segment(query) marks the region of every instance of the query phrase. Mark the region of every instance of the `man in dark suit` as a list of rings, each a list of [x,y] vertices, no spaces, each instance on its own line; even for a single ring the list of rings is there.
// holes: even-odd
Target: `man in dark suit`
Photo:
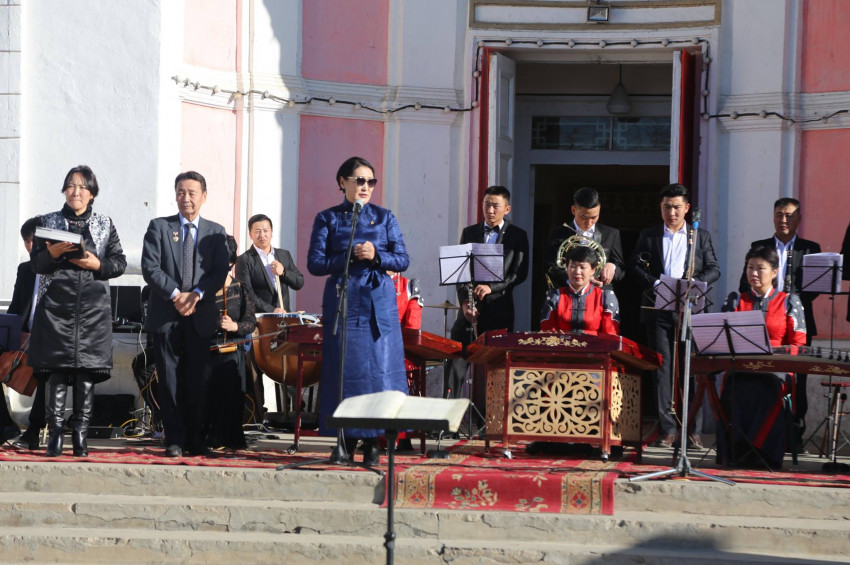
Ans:
[[[669,184],[660,191],[660,207],[663,224],[647,228],[640,233],[637,244],[629,262],[630,273],[643,289],[653,289],[658,285],[661,274],[676,278],[686,278],[690,251],[689,236],[692,226],[685,221],[685,216],[690,209],[688,189],[678,184]],[[673,353],[678,317],[675,312],[643,309],[640,321],[646,325],[649,346],[662,355],[662,366],[656,373],[656,379],[659,425],[659,436],[655,445],[661,447],[671,447],[676,439],[677,424],[675,416],[670,410],[672,397]],[[700,228],[696,235],[695,259],[693,275],[695,280],[711,284],[720,278],[720,271],[709,233]],[[703,448],[700,437],[702,417],[697,417],[694,429],[689,436],[689,447]]]
[[[592,278],[591,282],[610,291],[614,282],[618,282],[625,276],[625,264],[623,256],[620,233],[618,229],[597,223],[599,219],[601,207],[598,193],[594,188],[584,187],[575,192],[571,209],[573,220],[555,229],[551,235],[546,257],[546,273],[554,288],[561,288],[567,285],[566,269],[556,267],[558,250],[563,242],[570,237],[578,235],[590,238],[601,246],[606,255],[606,262],[602,269],[600,279]]]
[[[249,289],[253,295],[256,313],[284,313],[290,311],[290,289],[297,291],[304,286],[304,276],[296,266],[289,251],[281,248],[274,249],[271,244],[273,237],[273,225],[271,219],[263,214],[257,214],[248,219],[249,236],[254,244],[237,259],[235,270],[237,279]],[[264,390],[261,370],[254,359],[253,349],[248,353],[253,371],[252,383],[247,383],[249,389],[253,389],[254,402],[262,421],[264,410]]]
[[[774,204],[773,213],[775,232],[773,237],[752,242],[750,247],[762,246],[775,248],[780,260],[776,280],[776,290],[798,295],[803,305],[806,325],[806,344],[811,345],[813,336],[818,334],[813,311],[813,301],[818,297],[818,293],[801,292],[803,277],[803,258],[806,254],[822,252],[819,243],[798,237],[797,232],[801,219],[800,202],[795,199],[786,197],[778,199]],[[805,418],[807,411],[807,374],[796,373],[796,393],[793,401],[797,431],[801,438],[805,428]],[[739,284],[739,292],[743,293],[751,290],[744,267]],[[796,445],[804,445],[800,440]]]
[[[494,243],[503,245],[504,257],[504,281],[476,285],[472,290],[477,310],[472,311],[466,285],[459,285],[457,289],[459,303],[461,308],[451,332],[451,338],[466,346],[472,341],[471,322],[476,321],[478,334],[503,328],[513,332],[514,316],[513,289],[527,279],[529,246],[526,231],[514,225],[505,217],[510,211],[510,192],[504,186],[491,186],[485,190],[482,205],[484,221],[467,227],[462,232],[460,243]],[[451,368],[445,380],[446,396],[459,397],[461,386],[468,364],[463,358],[451,362]]]
[[[154,353],[159,381],[158,397],[165,434],[166,456],[178,457],[184,453],[199,454],[205,453],[203,427],[210,358],[210,340],[218,327],[220,315],[215,304],[215,294],[223,285],[229,269],[225,229],[220,225],[200,217],[199,213],[207,195],[205,178],[197,172],[192,171],[179,174],[175,180],[176,200],[180,214],[151,220],[144,238],[142,257],[142,273],[151,290],[146,324],[153,337]]]
[[[289,290],[298,290],[304,286],[304,275],[298,270],[289,251],[285,249],[272,247],[273,227],[271,219],[263,214],[257,214],[248,219],[249,236],[254,244],[237,259],[236,268],[236,278],[252,291],[257,313],[284,313],[290,310]],[[279,287],[282,304],[278,298]]]
[[[7,309],[7,314],[14,314],[22,317],[22,331],[31,332],[30,324],[37,294],[35,293],[37,276],[32,268],[30,260],[18,264],[12,299]],[[26,431],[12,444],[15,448],[37,450],[39,446],[39,432],[46,424],[45,407],[44,403],[45,395],[45,385],[44,381],[39,381],[34,397],[28,420],[29,424]],[[18,435],[19,429],[12,419],[4,402],[0,408],[0,443]],[[34,233],[40,222],[40,218],[36,216],[25,221],[19,230],[28,256],[32,250]]]

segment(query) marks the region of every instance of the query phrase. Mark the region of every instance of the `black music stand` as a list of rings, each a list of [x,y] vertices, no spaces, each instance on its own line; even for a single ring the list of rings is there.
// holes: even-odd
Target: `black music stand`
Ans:
[[[688,430],[687,421],[689,397],[690,369],[690,356],[692,341],[692,314],[701,299],[703,309],[705,305],[705,297],[707,290],[707,284],[693,278],[696,245],[694,239],[699,227],[699,210],[694,208],[692,228],[689,233],[689,244],[688,267],[686,271],[688,275],[687,283],[681,296],[684,302],[682,311],[680,340],[685,343],[685,353],[683,377],[683,405],[682,412],[684,421],[681,427],[680,442],[680,455],[676,466],[669,469],[630,478],[630,483],[648,479],[670,476],[675,474],[686,477],[690,474],[729,485],[734,486],[734,482],[692,468],[687,455],[687,438]],[[674,370],[678,364],[678,356],[673,356]],[[667,288],[673,285],[666,283]],[[677,283],[677,291],[681,288]],[[662,282],[658,287],[665,286]]]
[[[504,250],[502,244],[468,243],[459,245],[440,247],[440,286],[463,284],[466,286],[468,299],[472,310],[475,311],[475,299],[473,293],[474,286],[479,283],[504,282]],[[470,402],[467,426],[470,438],[475,437],[486,425],[486,420],[474,403]],[[477,321],[473,318],[469,328],[469,344],[478,338]],[[469,401],[474,398],[474,380],[471,374],[466,379]],[[473,431],[472,418],[474,410],[485,425]],[[467,343],[462,347],[465,359]],[[462,308],[458,315],[463,315]],[[471,372],[467,366],[467,374]]]
[[[830,332],[830,355],[834,347],[835,296],[850,294],[840,290],[843,277],[843,255],[823,254],[808,254],[803,257],[803,283],[800,292],[806,292],[830,295],[831,305]],[[824,437],[820,445],[815,444],[819,452],[819,456],[827,455],[833,461],[823,464],[823,471],[828,472],[842,472],[846,470],[844,465],[837,463],[835,451],[837,444],[837,434],[841,432],[836,427],[832,410],[834,399],[835,389],[832,385],[833,381],[833,374],[828,375],[827,409],[824,417],[808,438],[803,442],[803,446],[814,443],[813,439],[820,429],[825,426]],[[824,443],[831,452],[827,454],[824,451]],[[815,257],[818,264],[810,264]]]
[[[681,332],[682,317],[689,295],[689,281],[685,279],[679,279],[667,276],[662,273],[659,278],[659,284],[649,291],[655,293],[654,304],[654,309],[658,311],[669,311],[674,312],[678,320],[677,325],[677,333]],[[668,413],[675,415],[676,411],[675,403],[679,369],[679,340],[674,340],[672,355],[674,360],[670,377],[671,381],[671,399]],[[705,310],[707,301],[707,283],[694,280],[690,292],[695,305],[694,310],[698,313]]]
[[[772,354],[773,350],[770,344],[763,311],[747,311],[703,314],[692,317],[693,339],[697,355],[730,355],[734,357],[739,355]],[[773,470],[743,431],[734,423],[734,402],[732,406],[733,411],[724,423],[724,431],[729,438],[730,459],[736,460],[734,436],[742,438],[749,447],[749,452],[754,452],[768,470]],[[797,449],[792,442],[792,455],[794,464],[797,464]],[[731,379],[731,397],[735,397],[735,379]]]
[[[346,427],[384,430],[387,439],[388,455],[388,469],[385,475],[388,525],[385,536],[386,560],[387,565],[393,565],[395,536],[394,527],[394,461],[396,440],[400,431],[414,429],[429,432],[456,431],[469,403],[468,399],[445,399],[422,397],[412,397],[398,391],[389,391],[351,397],[343,400],[335,412],[327,421],[328,426],[342,428]]]

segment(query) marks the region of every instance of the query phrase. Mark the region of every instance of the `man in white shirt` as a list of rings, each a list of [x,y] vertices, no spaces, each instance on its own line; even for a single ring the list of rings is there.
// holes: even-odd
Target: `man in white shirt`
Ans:
[[[677,278],[685,278],[689,253],[688,233],[693,227],[684,220],[690,208],[688,189],[678,184],[669,184],[660,191],[660,208],[663,224],[645,229],[641,233],[629,263],[630,273],[644,289],[653,289],[658,283],[661,274]],[[662,447],[671,447],[676,439],[677,424],[676,417],[672,410],[674,365],[673,354],[678,318],[676,312],[645,309],[641,312],[641,321],[646,327],[649,346],[662,355],[662,366],[656,373],[656,379],[659,425],[659,437],[654,445]],[[694,269],[694,279],[711,284],[720,278],[720,271],[709,232],[700,228],[695,236],[696,243]],[[698,417],[689,438],[689,447],[701,449],[701,418]]]

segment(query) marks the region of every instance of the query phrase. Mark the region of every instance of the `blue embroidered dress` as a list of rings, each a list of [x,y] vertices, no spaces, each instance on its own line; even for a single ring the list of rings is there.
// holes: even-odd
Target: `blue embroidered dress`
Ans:
[[[386,271],[404,272],[410,263],[398,223],[390,210],[367,203],[359,214],[353,244],[371,241],[375,248],[375,258],[372,262],[353,260],[349,269],[346,359],[344,365],[343,398],[390,390],[408,392],[401,327],[398,321],[396,294],[393,283]],[[338,302],[337,286],[341,281],[352,224],[353,204],[345,200],[342,204],[320,212],[314,221],[308,254],[308,271],[315,276],[328,276],[323,295],[323,358],[320,391],[319,423],[321,435],[336,435],[337,430],[325,426],[326,418],[332,415],[339,402],[338,394],[340,345],[339,336],[332,335]],[[346,438],[376,437],[381,430],[346,429]]]

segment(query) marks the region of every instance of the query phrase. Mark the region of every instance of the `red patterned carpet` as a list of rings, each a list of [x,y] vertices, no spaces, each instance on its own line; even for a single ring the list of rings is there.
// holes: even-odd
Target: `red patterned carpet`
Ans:
[[[605,463],[595,460],[561,457],[535,457],[526,455],[522,446],[515,450],[513,459],[483,452],[483,442],[470,442],[456,447],[450,454],[450,459],[422,459],[408,463],[400,462],[395,481],[395,505],[399,508],[438,508],[470,510],[581,514],[613,514],[613,484],[618,475],[615,463]]]

